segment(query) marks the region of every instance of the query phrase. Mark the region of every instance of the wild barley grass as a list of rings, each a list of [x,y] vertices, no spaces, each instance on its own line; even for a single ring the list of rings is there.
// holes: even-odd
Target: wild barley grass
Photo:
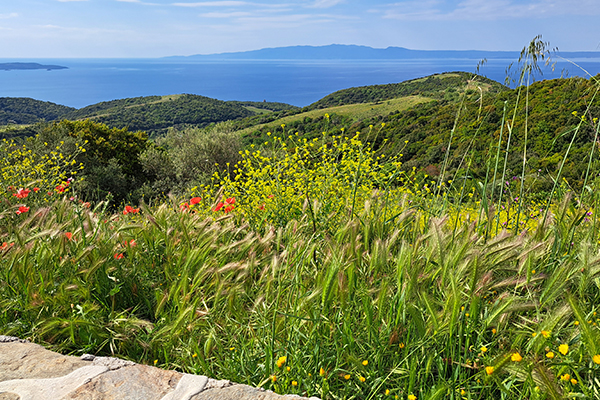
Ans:
[[[327,231],[315,232],[312,217],[307,213],[278,227],[268,224],[256,232],[235,210],[226,214],[201,203],[181,210],[179,201],[112,215],[65,198],[23,214],[3,239],[0,294],[2,333],[23,336],[65,352],[115,354],[141,362],[263,386],[281,392],[336,398],[384,398],[388,396],[427,398],[562,398],[572,392],[592,397],[598,392],[598,315],[600,271],[596,227],[567,198],[550,223],[515,236],[505,229],[486,241],[468,215],[425,216],[426,211],[411,206],[409,194],[389,200],[377,193],[351,218]],[[382,215],[390,200],[405,210],[392,221]]]

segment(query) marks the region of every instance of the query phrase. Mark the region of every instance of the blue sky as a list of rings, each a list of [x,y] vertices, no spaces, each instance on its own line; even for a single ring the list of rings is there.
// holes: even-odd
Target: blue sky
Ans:
[[[0,0],[0,58],[127,57],[153,57],[217,53],[296,45],[357,44],[381,48],[396,46],[414,49],[442,49],[519,50],[538,34],[553,47],[563,51],[600,51],[599,7],[596,0],[409,0],[405,1],[367,0],[293,0],[283,1],[261,0],[216,0],[212,1],[170,0]]]

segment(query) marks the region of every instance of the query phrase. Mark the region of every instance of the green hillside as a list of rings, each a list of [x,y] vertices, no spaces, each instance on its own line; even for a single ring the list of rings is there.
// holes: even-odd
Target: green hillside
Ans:
[[[314,103],[307,108],[312,109],[319,109],[346,104],[369,103],[374,103],[386,100],[409,96],[421,96],[439,99],[453,97],[456,91],[467,90],[476,86],[487,92],[496,93],[508,89],[503,85],[484,77],[465,72],[450,72],[411,80],[399,83],[358,87],[341,90],[333,93]]]
[[[397,85],[383,85],[348,89],[330,95],[297,113],[250,126],[244,125],[258,117],[240,120],[242,138],[246,145],[259,145],[269,139],[269,133],[285,137],[298,133],[302,137],[312,138],[321,136],[322,132],[344,132],[347,136],[360,132],[366,137],[369,131],[378,131],[370,136],[377,150],[388,155],[401,154],[405,169],[419,171],[437,179],[442,174],[444,161],[447,155],[444,176],[447,180],[454,176],[468,176],[471,181],[484,180],[500,144],[500,155],[506,154],[506,175],[512,178],[523,175],[523,155],[525,150],[525,174],[530,183],[529,190],[544,192],[553,186],[553,176],[561,166],[566,152],[562,174],[568,184],[580,189],[585,178],[597,126],[593,116],[598,114],[600,107],[595,99],[595,81],[581,78],[556,79],[536,82],[527,87],[509,89],[485,78],[464,73],[457,73],[429,77]],[[395,93],[411,93],[405,96],[387,98]],[[509,127],[512,132],[509,144]]]
[[[201,126],[217,122],[236,119],[250,116],[255,114],[241,105],[218,100],[196,95],[183,94],[181,95],[155,96],[132,98],[98,103],[78,110],[64,116],[64,118],[78,120],[89,118],[112,127],[121,128],[126,127],[130,130],[159,131],[175,125],[188,124]]]
[[[94,104],[80,109],[24,98],[0,98],[0,126],[4,125],[3,136],[31,136],[33,131],[28,127],[17,127],[13,125],[28,125],[40,122],[47,122],[63,120],[80,120],[91,119],[115,128],[127,128],[132,131],[144,130],[153,136],[163,133],[167,128],[184,125],[200,127],[219,122],[238,119],[255,115],[263,115],[275,112],[295,110],[299,108],[285,103],[266,102],[223,101],[202,96],[186,94],[163,96],[151,96],[121,99]]]
[[[0,100],[0,125],[7,125],[14,124],[16,125],[31,124],[45,120],[48,121],[58,119],[77,109],[60,105],[54,103],[36,100],[29,98],[18,98],[2,97]]]

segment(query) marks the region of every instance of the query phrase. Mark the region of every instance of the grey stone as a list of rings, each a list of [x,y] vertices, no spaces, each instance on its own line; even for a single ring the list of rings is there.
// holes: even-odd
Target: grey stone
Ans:
[[[111,370],[115,370],[121,368],[135,365],[135,363],[127,360],[124,360],[112,357],[94,357],[92,361],[92,365],[106,366]]]
[[[0,344],[0,382],[14,379],[29,378],[49,378],[60,377],[68,374],[78,368],[90,365],[89,362],[83,361],[78,358],[66,356],[50,351],[41,346],[31,343],[14,342]]]
[[[115,400],[119,399],[136,400],[160,400],[166,395],[174,390],[181,378],[181,374],[175,371],[166,371],[156,368],[144,365],[137,364],[132,366],[124,367],[114,370],[110,370],[94,378],[86,384],[81,386],[76,390],[63,397],[61,400]]]
[[[78,369],[65,376],[55,378],[37,379],[17,379],[0,382],[0,393],[14,393],[19,395],[21,400],[48,400],[50,393],[52,398],[60,399],[74,390],[88,382],[94,377],[107,371],[109,368],[102,366],[87,366]]]
[[[207,377],[203,376],[184,374],[181,378],[176,388],[173,392],[167,394],[160,400],[189,400],[195,395],[203,391],[208,381]]]
[[[55,353],[35,344],[9,336],[0,336],[0,400],[176,400],[290,400],[307,399],[296,395],[281,396],[263,389],[233,383],[227,380],[211,379],[207,377],[180,373],[176,371],[167,371],[154,367],[134,363],[130,361],[109,357],[98,357],[88,354],[79,357],[65,356]],[[308,400],[320,400],[314,397]]]

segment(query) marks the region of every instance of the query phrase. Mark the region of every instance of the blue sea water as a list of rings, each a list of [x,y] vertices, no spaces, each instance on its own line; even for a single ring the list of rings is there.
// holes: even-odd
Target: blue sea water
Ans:
[[[62,70],[22,70],[0,71],[0,97],[27,97],[78,108],[104,101],[131,97],[187,93],[201,95],[222,100],[265,101],[283,102],[299,106],[306,106],[337,90],[359,86],[394,83],[438,73],[453,71],[475,72],[479,60],[469,59],[344,60],[245,60],[211,61],[156,59],[49,59],[29,60],[0,60],[4,62],[24,61],[67,66]],[[566,68],[570,76],[589,76],[581,67],[594,76],[600,72],[600,58],[578,60],[579,67],[567,62],[559,62],[554,72],[545,67],[542,79],[559,78]],[[516,60],[495,59],[487,62],[479,73],[504,84],[507,67]]]

